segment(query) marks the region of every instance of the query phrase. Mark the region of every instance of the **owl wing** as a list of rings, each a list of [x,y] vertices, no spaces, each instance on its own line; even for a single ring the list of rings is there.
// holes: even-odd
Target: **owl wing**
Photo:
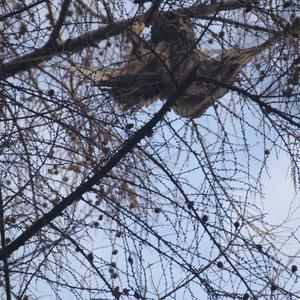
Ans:
[[[222,72],[222,67],[218,61],[210,58],[198,50],[195,50],[187,60],[182,68],[190,71],[195,64],[199,65],[196,72],[195,79],[180,98],[176,102],[173,107],[174,112],[182,117],[191,118],[201,117],[209,107],[213,105],[216,100],[224,96],[229,91],[217,84],[220,79],[220,75]],[[202,79],[205,78],[215,80],[216,84],[208,82]],[[187,72],[182,69],[181,74]]]
[[[67,68],[71,73],[83,76],[95,85],[105,89],[112,98],[121,105],[123,109],[133,111],[150,104],[160,97],[162,82],[165,80],[163,74],[162,65],[158,56],[148,49],[140,36],[144,28],[144,24],[141,22],[134,22],[126,34],[133,47],[128,61],[121,67],[111,68],[100,70],[93,70],[82,68],[71,67]]]
[[[151,53],[147,53],[141,57],[135,58],[128,62],[122,67],[100,70],[92,70],[83,68],[69,67],[68,70],[74,74],[83,76],[97,86],[106,88],[106,90],[113,99],[120,104],[124,110],[129,110],[133,111],[143,106],[149,105],[160,96],[160,87],[162,80],[159,69],[161,68],[160,64],[155,56]]]

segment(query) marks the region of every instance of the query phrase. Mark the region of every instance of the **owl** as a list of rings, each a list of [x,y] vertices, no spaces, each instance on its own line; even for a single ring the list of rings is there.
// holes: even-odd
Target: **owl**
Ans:
[[[200,117],[214,103],[228,92],[228,88],[224,88],[224,83],[228,85],[234,84],[242,68],[261,52],[288,34],[300,31],[300,19],[289,28],[274,35],[264,43],[255,47],[225,51],[219,56],[212,58],[197,49],[197,42],[193,24],[190,19],[178,13],[168,12],[157,16],[152,26],[150,40],[144,41],[140,36],[142,31],[140,27],[133,26],[129,34],[134,49],[126,63],[118,68],[103,70],[93,70],[78,69],[97,86],[107,88],[111,97],[125,110],[131,112],[148,105],[159,99],[164,101],[175,92],[177,87],[189,74],[192,69],[197,65],[197,71],[193,82],[173,105],[172,109],[180,116],[190,118]]]
[[[175,52],[179,51],[181,55],[185,54],[192,49],[195,45],[196,39],[195,34],[193,30],[193,25],[191,21],[186,17],[184,15],[180,15],[174,12],[167,12],[169,13],[162,14],[157,17],[151,29],[151,42],[155,50],[159,53],[167,49],[172,50],[171,47]]]
[[[180,74],[184,74],[184,69],[190,71],[195,63],[197,66],[196,78],[185,92],[173,105],[173,110],[182,117],[193,118],[201,117],[210,106],[227,94],[229,90],[226,86],[235,84],[242,69],[258,55],[265,50],[269,48],[283,38],[298,36],[300,32],[300,17],[296,17],[293,21],[291,25],[286,27],[283,31],[276,33],[263,43],[257,46],[241,49],[236,49],[225,51],[218,56],[212,58],[207,56],[195,48],[191,50],[189,55],[181,66],[175,71]]]
[[[193,29],[193,25],[189,19],[183,15],[172,12],[168,12],[157,17],[157,18],[151,29],[151,43],[160,63],[160,75],[161,79],[160,92],[160,99],[167,99],[176,89],[178,85],[188,74],[194,65],[195,59],[198,60],[198,53],[196,49],[196,38]]]
[[[158,16],[151,28],[151,39],[145,42],[140,36],[142,30],[135,22],[128,32],[128,38],[133,47],[131,54],[127,61],[122,67],[102,70],[93,70],[81,68],[67,68],[73,73],[79,73],[93,82],[93,84],[108,91],[110,95],[115,101],[119,103],[124,110],[133,111],[150,104],[157,99],[165,100],[173,93],[183,77],[187,72],[180,62],[190,55],[192,50],[195,45],[195,36],[192,24],[187,17],[171,12],[169,12]]]

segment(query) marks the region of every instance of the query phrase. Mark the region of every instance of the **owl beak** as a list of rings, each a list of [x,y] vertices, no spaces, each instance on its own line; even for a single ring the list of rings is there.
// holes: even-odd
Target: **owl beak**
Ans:
[[[180,17],[179,19],[179,26],[184,26],[185,25],[182,19]]]

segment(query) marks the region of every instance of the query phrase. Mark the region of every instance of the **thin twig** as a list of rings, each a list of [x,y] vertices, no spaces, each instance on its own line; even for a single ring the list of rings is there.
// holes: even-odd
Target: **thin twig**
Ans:
[[[10,279],[9,270],[8,261],[7,257],[0,258],[3,262],[4,275],[5,283],[6,299],[9,300],[13,299],[11,297]],[[5,238],[5,232],[4,215],[3,202],[1,186],[0,187],[0,231],[1,243],[1,247],[4,248],[6,243]]]
[[[122,33],[135,21],[143,21],[146,16],[147,15],[143,14],[142,15],[132,18],[110,24],[93,31],[88,32],[74,39],[68,39],[62,42],[59,42],[55,45],[51,45],[47,42],[44,46],[9,62],[5,63],[0,66],[0,81],[15,75],[20,72],[29,70],[36,67],[41,63],[47,61],[53,57],[64,54],[70,54],[81,51],[87,47],[94,46],[101,41]],[[224,3],[210,4],[201,4],[188,8],[181,8],[173,11],[176,13],[183,14],[195,18],[199,18],[213,14],[218,11],[225,11],[238,9],[246,7],[253,3],[253,1],[245,0],[242,1],[232,0]],[[160,12],[161,15],[166,13]]]
[[[174,103],[186,90],[195,79],[195,77],[197,66],[195,66],[184,81],[180,84],[174,93],[154,116],[154,117],[129,138],[127,140],[120,148],[117,152],[112,155],[104,166],[94,170],[94,174],[89,178],[78,186],[73,192],[66,197],[57,205],[40,219],[35,222],[12,242],[0,250],[0,259],[10,256],[15,251],[22,246],[32,237],[38,233],[42,228],[46,226],[57,217],[69,206],[82,197],[86,193],[90,191],[94,185],[99,183],[120,161],[123,158],[140,142],[164,116]]]

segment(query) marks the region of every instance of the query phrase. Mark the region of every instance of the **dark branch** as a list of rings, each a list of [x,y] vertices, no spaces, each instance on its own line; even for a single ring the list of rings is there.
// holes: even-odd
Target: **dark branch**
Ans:
[[[4,257],[1,259],[3,262],[4,277],[5,283],[6,299],[9,300],[11,300],[11,289],[10,278],[8,261],[7,257]],[[5,247],[6,242],[5,237],[5,232],[4,213],[4,208],[3,210],[4,205],[2,195],[2,191],[0,186],[0,232],[1,246],[2,248]]]
[[[86,193],[90,191],[94,185],[99,183],[120,161],[123,158],[145,137],[164,116],[170,109],[174,103],[185,91],[194,80],[197,66],[196,66],[179,86],[174,93],[148,123],[147,123],[128,139],[117,152],[110,157],[105,165],[99,169],[95,169],[94,175],[78,186],[75,191],[65,198],[57,205],[40,219],[38,220],[12,242],[8,245],[0,250],[0,261],[11,255],[15,251],[22,246],[32,237],[38,233],[41,229],[49,224],[65,210],[69,206],[79,199]]]
[[[52,45],[47,42],[44,46],[10,62],[0,65],[0,80],[8,78],[15,75],[20,72],[30,70],[36,67],[41,63],[47,61],[53,57],[64,54],[71,54],[82,50],[90,46],[94,46],[101,41],[124,32],[134,21],[142,21],[147,15],[147,13],[140,16],[111,24],[97,30],[88,32],[74,39],[68,39],[55,45]],[[184,14],[190,17],[199,18],[221,11],[233,10],[246,7],[254,3],[254,1],[246,0],[240,1],[232,0],[224,3],[210,4],[202,4],[187,8],[182,8],[175,11],[181,14]],[[154,17],[152,21],[156,18]]]
[[[267,112],[275,114],[279,116],[291,124],[299,128],[300,128],[300,123],[295,122],[289,115],[273,107],[267,103],[266,103],[260,99],[263,95],[254,95],[245,90],[235,86],[229,84],[214,80],[213,79],[197,75],[197,80],[201,81],[205,83],[215,84],[217,86],[225,88],[229,90],[234,91],[238,93],[247,97],[257,104]],[[210,106],[214,103],[209,103],[208,107],[209,106]]]
[[[57,40],[59,36],[59,33],[65,20],[68,11],[69,5],[70,7],[71,0],[65,0],[62,5],[61,10],[59,14],[59,16],[55,26],[52,32],[48,41],[45,46],[46,48],[47,46],[48,45],[55,45],[57,44]]]
[[[29,5],[23,7],[15,11],[8,13],[4,15],[0,15],[0,21],[3,21],[8,18],[13,17],[13,16],[21,13],[25,11],[27,11],[31,8],[40,4],[47,1],[48,0],[40,0],[36,2]]]

